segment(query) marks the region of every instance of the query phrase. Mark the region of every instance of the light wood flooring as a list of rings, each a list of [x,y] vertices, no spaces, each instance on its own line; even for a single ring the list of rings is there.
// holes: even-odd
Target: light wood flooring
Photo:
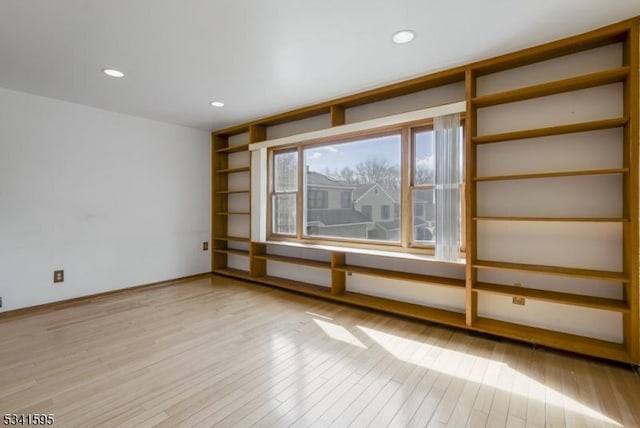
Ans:
[[[220,277],[209,277],[173,285],[119,294],[12,317],[0,318],[0,413],[54,413],[57,427],[125,426],[318,427],[421,427],[640,427],[640,378],[629,368],[520,344],[471,335],[467,332],[372,312]]]

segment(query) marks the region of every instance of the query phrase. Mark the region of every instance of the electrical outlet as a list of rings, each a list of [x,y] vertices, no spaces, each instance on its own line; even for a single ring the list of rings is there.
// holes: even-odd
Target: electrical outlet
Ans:
[[[516,305],[520,305],[524,306],[525,304],[525,299],[526,298],[522,297],[513,296],[513,298],[512,303]]]
[[[202,246],[203,251],[207,251],[208,249],[208,242],[204,242],[203,241]]]
[[[1,298],[0,296],[0,309],[3,305],[2,296]]]
[[[55,283],[59,283],[64,282],[64,270],[56,270],[54,271],[53,282]]]

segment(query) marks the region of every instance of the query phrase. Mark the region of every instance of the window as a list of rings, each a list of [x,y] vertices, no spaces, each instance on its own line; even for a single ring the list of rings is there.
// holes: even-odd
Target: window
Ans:
[[[342,192],[341,193],[341,208],[351,208],[351,191],[344,191]]]
[[[307,199],[308,203],[307,207],[310,209],[324,209],[328,208],[327,201],[328,192],[321,190],[307,190]]]
[[[436,222],[435,209],[435,203],[433,199],[433,193],[435,186],[435,131],[431,127],[415,130],[412,134],[412,163],[413,167],[411,193],[413,209],[412,218],[413,230],[412,242],[419,245],[434,244]]]
[[[287,239],[294,238],[299,241],[318,241],[347,242],[357,247],[360,241],[368,245],[405,248],[416,247],[428,252],[435,249],[443,232],[437,230],[437,214],[437,204],[439,188],[436,184],[436,167],[446,170],[450,158],[436,157],[436,133],[428,121],[418,126],[406,126],[376,134],[364,134],[344,140],[301,142],[284,149],[270,149],[271,193],[269,197],[271,225],[267,235]],[[443,130],[457,137],[462,133],[456,134],[455,124]],[[438,146],[448,150],[446,145],[449,139],[438,139]],[[451,158],[462,164],[462,153],[457,153]],[[461,199],[462,192],[446,194]],[[403,214],[404,206],[409,208],[409,213]]]
[[[390,217],[390,206],[388,205],[382,205],[381,208],[381,218],[384,220],[388,220]]]
[[[432,127],[423,127],[412,130],[411,137],[412,156],[411,161],[412,170],[410,174],[411,179],[410,188],[410,195],[412,202],[413,212],[411,217],[412,223],[412,244],[418,246],[433,246],[436,242],[437,213],[436,198],[436,166],[438,159],[444,159],[436,155],[436,134]],[[459,204],[463,203],[461,189],[462,183],[458,183],[455,192],[445,186],[440,192],[446,192],[459,200]],[[462,141],[463,128],[459,126],[457,132],[457,136]],[[463,162],[461,151],[455,161],[461,166]],[[457,238],[463,243],[462,237]],[[455,134],[456,130],[450,131]]]
[[[359,138],[346,142],[302,148],[306,175],[304,184],[307,204],[305,208],[304,229],[307,237],[326,237],[331,238],[399,242],[397,230],[393,234],[381,221],[390,219],[390,205],[400,198],[400,183],[401,133]]]
[[[370,205],[363,205],[362,208],[362,212],[370,221],[372,218],[372,206]]]
[[[297,194],[298,182],[297,178],[298,164],[298,157],[297,152],[286,152],[276,153],[273,155],[272,200],[272,229],[273,233],[291,235],[296,233],[297,209]]]

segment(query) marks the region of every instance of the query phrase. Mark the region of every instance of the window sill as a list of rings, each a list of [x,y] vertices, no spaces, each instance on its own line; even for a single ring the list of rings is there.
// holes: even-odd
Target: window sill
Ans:
[[[393,251],[389,251],[341,246],[335,246],[320,244],[313,244],[283,241],[268,240],[261,242],[268,245],[275,245],[299,248],[311,249],[345,253],[350,254],[356,254],[386,257],[408,260],[423,261],[433,263],[438,263],[450,265],[465,265],[466,261],[464,257],[452,261],[444,260],[440,260],[431,255],[420,254],[416,253]]]

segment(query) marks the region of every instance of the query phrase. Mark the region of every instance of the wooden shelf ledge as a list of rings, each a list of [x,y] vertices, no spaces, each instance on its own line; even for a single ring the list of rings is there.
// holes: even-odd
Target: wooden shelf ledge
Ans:
[[[484,144],[497,143],[507,141],[518,140],[541,137],[567,134],[600,130],[621,127],[627,124],[629,118],[623,117],[610,119],[586,122],[550,127],[524,130],[495,134],[471,137],[474,144]]]
[[[242,270],[231,268],[224,268],[220,269],[213,269],[213,273],[229,277],[246,280],[252,280],[252,278],[248,272]]]
[[[268,276],[252,277],[245,272],[227,268],[213,271],[222,275],[229,276],[301,293],[365,308],[377,310],[418,319],[462,328],[465,327],[465,315],[461,313],[440,309],[373,296],[357,293],[347,292],[332,296],[330,288],[287,279]]]
[[[225,241],[244,242],[250,242],[250,240],[248,237],[228,236],[219,236],[212,238],[215,240]]]
[[[223,174],[230,174],[235,173],[246,172],[250,171],[250,166],[245,166],[247,167],[239,167],[233,168],[219,169],[215,170],[216,173]]]
[[[461,288],[465,288],[465,280],[461,279],[457,279],[405,272],[365,267],[349,265],[334,267],[333,270],[350,273],[355,273],[365,275],[382,277],[408,281],[432,284],[442,286]]]
[[[227,212],[217,212],[214,214],[223,216],[232,215],[250,215],[250,212],[246,211],[231,211]]]
[[[224,148],[218,149],[217,148],[216,153],[234,153],[238,152],[247,151],[249,146],[249,144],[243,144],[241,145],[236,145]]]
[[[522,297],[530,299],[563,304],[620,312],[629,312],[629,306],[623,301],[612,299],[551,291],[489,283],[478,283],[474,286],[473,291],[478,292],[483,292],[502,295]]]
[[[357,293],[347,292],[338,296],[333,296],[335,300],[363,307],[409,317],[426,321],[434,322],[461,328],[465,328],[465,314],[461,313],[440,309],[404,302],[373,296]]]
[[[472,267],[480,269],[489,269],[526,272],[555,275],[560,276],[576,277],[588,279],[618,282],[629,282],[629,278],[625,273],[608,271],[553,266],[505,262],[493,261],[479,260],[472,263]]]
[[[254,256],[255,258],[269,261],[273,261],[300,265],[317,268],[322,268],[327,269],[331,267],[330,262],[327,262],[301,258],[284,256],[268,254],[263,254]]]
[[[228,194],[233,194],[250,193],[250,190],[248,189],[243,189],[239,190],[231,190],[217,191],[214,193],[219,194],[225,194],[230,195]]]
[[[526,179],[548,178],[565,177],[595,175],[600,175],[621,174],[629,172],[629,168],[616,168],[612,169],[586,170],[551,172],[506,175],[494,176],[488,176],[474,177],[473,180],[477,182],[492,181],[521,180]]]
[[[624,81],[627,77],[629,73],[629,67],[624,66],[612,69],[569,78],[530,86],[498,93],[476,97],[472,99],[473,105],[478,108],[485,107],[551,95],[584,89]]]
[[[336,297],[331,295],[331,289],[328,287],[324,287],[313,284],[288,279],[284,278],[274,277],[266,275],[267,276],[253,277],[250,280],[264,284],[305,294],[327,298],[331,298]]]
[[[219,253],[224,253],[234,255],[244,256],[248,257],[249,256],[249,252],[244,250],[231,249],[225,248],[214,248],[213,251]]]
[[[478,216],[473,218],[474,221],[500,221],[509,222],[513,221],[534,222],[574,222],[578,223],[587,222],[591,222],[614,223],[629,222],[629,220],[624,218],[602,218],[580,217],[520,217],[498,216]]]
[[[629,355],[622,344],[620,344],[573,334],[564,333],[518,324],[491,319],[478,317],[475,321],[472,329],[478,331],[514,339],[525,342],[552,347],[558,349],[579,353],[626,363],[632,363],[631,359]]]

